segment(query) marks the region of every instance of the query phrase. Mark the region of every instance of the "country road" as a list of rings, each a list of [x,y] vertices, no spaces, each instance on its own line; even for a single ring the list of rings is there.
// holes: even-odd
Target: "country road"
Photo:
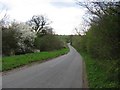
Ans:
[[[3,75],[2,80],[2,87],[5,88],[82,88],[83,84],[83,78],[82,71],[83,73],[82,66],[82,59],[80,55],[72,46],[68,45],[70,49],[70,52],[67,54],[56,58],[42,63],[40,64],[34,65],[24,69],[17,71],[13,73],[8,73],[10,74]]]

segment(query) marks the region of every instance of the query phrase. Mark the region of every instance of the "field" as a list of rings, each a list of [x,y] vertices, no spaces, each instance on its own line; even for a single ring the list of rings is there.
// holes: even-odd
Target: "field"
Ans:
[[[38,61],[48,60],[49,59],[54,58],[61,55],[65,54],[70,50],[68,48],[64,48],[64,49],[54,51],[48,52],[43,52],[31,53],[23,55],[17,55],[13,56],[5,57],[2,58],[2,71],[5,71],[13,69],[18,67],[23,66],[30,63]]]

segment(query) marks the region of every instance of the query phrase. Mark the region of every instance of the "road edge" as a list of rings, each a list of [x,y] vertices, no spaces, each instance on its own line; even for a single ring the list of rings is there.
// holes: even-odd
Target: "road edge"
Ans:
[[[82,61],[83,65],[83,86],[82,87],[87,89],[88,90],[89,86],[88,88],[88,83],[86,70],[86,65],[84,60]]]

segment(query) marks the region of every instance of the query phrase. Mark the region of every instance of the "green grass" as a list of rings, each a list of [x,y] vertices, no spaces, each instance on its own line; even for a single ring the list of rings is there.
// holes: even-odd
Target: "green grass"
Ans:
[[[114,79],[115,78],[119,78],[116,76],[114,76],[118,74],[115,72],[111,73],[113,67],[115,67],[115,65],[116,61],[114,60],[110,61],[112,60],[104,60],[96,59],[92,58],[89,54],[81,52],[80,53],[85,61],[86,65],[87,76],[88,82],[90,88],[116,88],[120,87],[120,86],[117,81],[116,83]],[[110,77],[111,76],[113,77]]]
[[[14,56],[4,57],[2,59],[2,71],[6,71],[9,70],[22,66],[33,62],[46,60],[49,59],[54,58],[61,55],[65,54],[70,50],[68,48],[64,48],[64,49],[54,51],[48,52],[43,52],[31,53],[23,55],[18,55]]]

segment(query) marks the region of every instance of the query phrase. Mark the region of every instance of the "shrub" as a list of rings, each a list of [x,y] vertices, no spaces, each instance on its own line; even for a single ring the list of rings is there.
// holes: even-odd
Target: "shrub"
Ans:
[[[64,45],[62,41],[61,41],[54,35],[44,35],[46,36],[38,37],[36,38],[35,43],[35,48],[36,46],[39,50],[40,48],[40,51],[50,51],[59,49],[63,48]]]

